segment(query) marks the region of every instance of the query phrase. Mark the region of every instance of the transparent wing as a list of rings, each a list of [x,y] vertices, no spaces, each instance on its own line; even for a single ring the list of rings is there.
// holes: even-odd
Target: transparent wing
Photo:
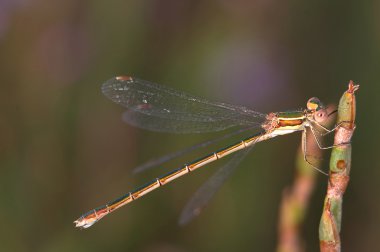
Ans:
[[[250,126],[252,127],[244,128],[240,129],[224,135],[218,138],[206,141],[206,142],[199,143],[181,150],[174,152],[158,158],[150,160],[138,166],[133,169],[133,173],[139,173],[152,168],[160,165],[171,160],[196,150],[202,148],[206,147],[212,144],[215,144],[221,141],[229,138],[236,135],[240,134],[249,130],[252,130],[259,126]]]
[[[173,132],[177,133],[206,132],[222,130],[235,126],[244,125],[260,125],[265,119],[265,114],[253,111],[246,108],[228,104],[208,101],[176,90],[153,83],[135,78],[125,76],[113,78],[105,82],[102,86],[102,92],[111,100],[129,109],[123,116],[123,120],[135,126],[155,131]]]
[[[175,117],[171,118],[164,118],[153,115],[149,115],[138,112],[133,111],[125,111],[122,116],[122,120],[127,123],[133,126],[152,131],[160,132],[185,134],[190,133],[203,133],[215,131],[219,131],[227,129],[238,125],[243,123],[237,121],[227,120],[201,121],[197,121],[183,120]]]
[[[184,226],[199,215],[202,210],[206,207],[208,203],[229,176],[235,171],[239,164],[246,156],[253,147],[249,147],[249,148],[242,150],[236,154],[210,178],[200,187],[188,202],[182,212],[179,221],[179,225]]]

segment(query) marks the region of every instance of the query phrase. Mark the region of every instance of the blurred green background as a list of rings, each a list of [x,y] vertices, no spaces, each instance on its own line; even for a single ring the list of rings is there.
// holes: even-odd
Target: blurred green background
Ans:
[[[377,102],[379,98],[380,2],[374,1],[100,1],[0,0],[0,251],[272,251],[276,249],[278,209],[283,189],[291,183],[294,173],[295,154],[300,142],[300,133],[286,136],[258,145],[198,218],[185,227],[178,227],[177,221],[183,207],[192,194],[224,161],[218,162],[153,193],[105,218],[90,229],[82,231],[75,229],[72,222],[83,213],[127,192],[137,186],[197,156],[201,151],[166,164],[165,169],[159,168],[134,176],[130,170],[145,161],[218,135],[177,135],[149,132],[131,127],[121,121],[122,108],[105,98],[100,91],[101,83],[114,76],[128,74],[159,83],[210,99],[242,105],[264,112],[303,108],[308,97],[317,96],[327,103],[337,103],[350,78],[362,85],[357,95],[358,117],[353,146],[352,176],[344,201],[342,240],[344,251],[374,251],[380,249],[379,240],[380,212],[379,189],[380,163],[374,156],[378,155],[379,129],[379,114]],[[327,180],[320,175],[302,233],[305,239],[307,251],[319,251],[318,227]]]

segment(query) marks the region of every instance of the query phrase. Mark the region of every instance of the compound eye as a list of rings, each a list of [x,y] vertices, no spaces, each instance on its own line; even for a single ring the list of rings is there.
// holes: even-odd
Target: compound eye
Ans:
[[[315,112],[314,117],[315,121],[318,121],[316,122],[321,123],[327,119],[328,117],[326,110],[322,109],[319,109],[321,110]]]
[[[307,101],[307,109],[311,111],[317,111],[323,108],[323,105],[319,99],[315,97],[311,98]]]

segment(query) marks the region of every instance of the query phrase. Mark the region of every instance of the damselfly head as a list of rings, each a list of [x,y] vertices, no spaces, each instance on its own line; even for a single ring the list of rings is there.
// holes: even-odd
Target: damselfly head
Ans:
[[[314,112],[314,117],[315,121],[319,122],[317,123],[322,123],[322,122],[326,121],[329,116],[326,110],[325,109],[321,109],[319,110]]]
[[[320,123],[324,121],[328,118],[328,114],[323,104],[318,98],[314,97],[313,97],[309,99],[307,103],[307,109],[311,112],[313,113],[314,120]]]
[[[307,109],[310,111],[320,111],[318,110],[324,109],[324,106],[322,102],[316,97],[314,97],[310,98],[307,102]]]

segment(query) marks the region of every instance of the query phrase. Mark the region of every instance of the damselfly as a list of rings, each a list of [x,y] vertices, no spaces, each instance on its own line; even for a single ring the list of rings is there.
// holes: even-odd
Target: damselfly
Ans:
[[[185,223],[197,214],[198,210],[204,206],[218,188],[247,153],[254,144],[282,135],[288,134],[298,131],[302,132],[303,143],[306,141],[306,131],[308,127],[313,134],[319,147],[323,149],[316,134],[320,134],[320,129],[326,133],[332,132],[321,124],[327,119],[328,115],[325,108],[318,98],[312,97],[307,101],[306,109],[302,110],[264,114],[243,107],[222,103],[212,102],[150,82],[127,76],[120,76],[109,80],[103,84],[102,91],[109,99],[129,109],[122,115],[124,120],[132,125],[150,130],[156,131],[182,133],[198,133],[223,130],[235,126],[245,126],[262,128],[259,132],[229,146],[211,153],[157,178],[150,182],[103,206],[94,209],[84,214],[74,222],[76,227],[87,228],[91,226],[106,215],[123,206],[164,185],[209,163],[217,160],[237,151],[243,150],[219,170],[195,195],[186,207],[182,214],[180,222]],[[306,160],[306,144],[303,144],[305,160]]]

